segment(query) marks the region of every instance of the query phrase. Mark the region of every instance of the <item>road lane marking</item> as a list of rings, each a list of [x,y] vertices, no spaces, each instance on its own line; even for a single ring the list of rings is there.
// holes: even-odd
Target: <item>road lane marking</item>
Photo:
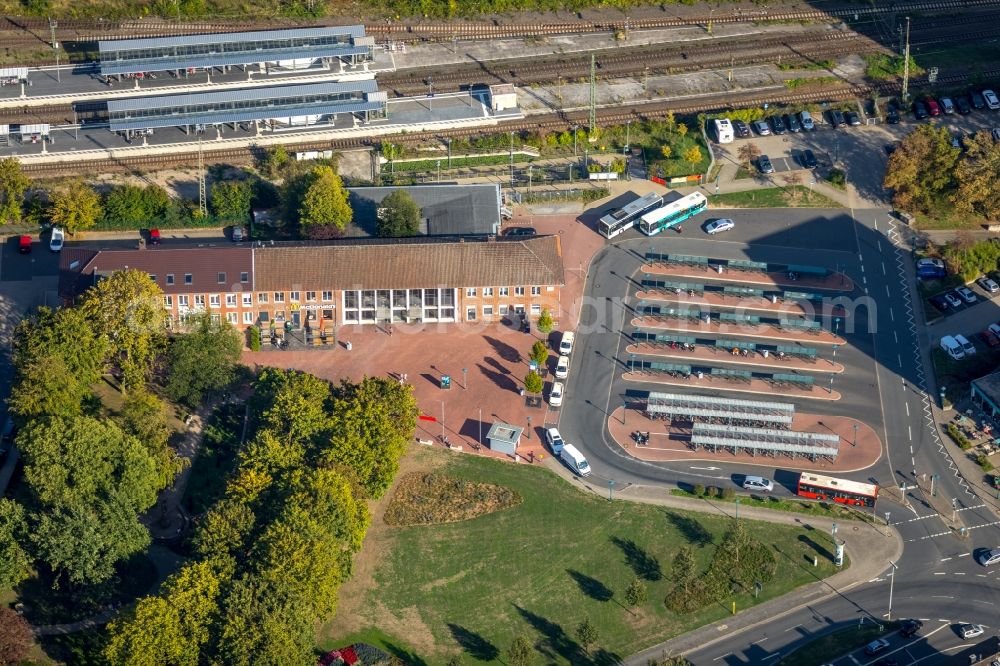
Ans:
[[[908,432],[909,440],[912,441],[912,427],[908,425]]]
[[[943,558],[939,561],[944,562],[949,561],[953,559],[953,557],[946,557],[948,558]]]
[[[731,652],[724,655],[714,658],[713,661],[718,661],[722,659],[724,659],[730,656],[734,656],[732,652]]]
[[[882,269],[883,275],[887,275],[886,267],[884,262],[882,262]]]
[[[893,309],[891,308],[889,310],[890,318],[894,323],[894,316]]]
[[[908,406],[908,402],[905,402],[904,405],[907,417],[911,416],[910,415],[909,407]]]
[[[802,626],[801,624],[797,624],[784,630],[786,632],[791,631]]]
[[[946,573],[944,572],[934,572],[933,575],[946,575]]]

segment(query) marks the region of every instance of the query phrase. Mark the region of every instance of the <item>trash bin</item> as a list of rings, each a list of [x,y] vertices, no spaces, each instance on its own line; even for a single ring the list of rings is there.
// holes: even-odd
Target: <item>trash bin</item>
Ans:
[[[345,341],[344,346],[345,344],[345,349],[349,351],[352,350],[352,343],[349,341]]]

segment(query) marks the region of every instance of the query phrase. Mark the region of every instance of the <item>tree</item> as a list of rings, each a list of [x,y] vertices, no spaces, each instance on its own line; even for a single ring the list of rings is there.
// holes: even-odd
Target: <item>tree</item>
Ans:
[[[322,431],[329,429],[328,405],[331,395],[329,383],[307,373],[290,370],[267,368],[259,374],[255,387],[255,404],[261,413],[259,418],[263,427],[275,432],[279,438],[291,443],[305,443]]]
[[[82,309],[93,322],[96,332],[108,341],[111,357],[121,370],[123,389],[138,388],[147,380],[153,370],[153,365],[165,342],[165,313],[162,300],[162,292],[147,272],[127,268],[101,280],[83,295]]]
[[[519,635],[514,638],[507,651],[507,662],[508,666],[528,666],[531,662],[533,648],[528,638],[522,635]]]
[[[210,639],[209,631],[219,612],[218,601],[221,585],[220,577],[207,562],[187,564],[164,582],[160,596],[142,598],[132,611],[111,622],[108,628],[109,638],[104,655],[113,666],[156,666],[160,664],[173,664],[179,666],[198,666],[200,652]]]
[[[955,168],[960,158],[961,149],[951,146],[951,137],[947,128],[933,125],[921,125],[904,138],[890,156],[883,187],[893,190],[893,203],[898,209],[913,213],[927,212],[938,203],[942,195],[951,192],[956,185]]]
[[[211,197],[210,201],[213,212],[217,217],[223,220],[239,223],[245,222],[251,214],[251,204],[253,197],[253,183],[249,180],[214,182],[211,189]]]
[[[341,231],[351,222],[353,214],[348,202],[348,196],[340,177],[329,166],[319,166],[314,168],[310,176],[309,183],[302,200],[299,210],[301,225],[306,232],[313,227],[327,227]]]
[[[65,308],[55,311],[45,308],[40,308],[19,323],[13,336],[13,360],[16,376],[9,403],[13,412],[29,419],[44,416],[67,416],[81,413],[83,401],[91,394],[91,386],[99,380],[104,371],[109,348],[107,341],[96,334],[91,319],[79,308]]]
[[[640,578],[634,577],[625,591],[624,597],[628,605],[634,607],[645,603],[648,599],[648,594],[646,586]]]
[[[290,157],[283,145],[278,145],[267,150],[264,155],[260,163],[260,170],[267,178],[277,178],[286,165],[290,162]]]
[[[536,394],[542,391],[544,383],[541,377],[537,372],[532,370],[525,376],[524,381],[525,391],[530,394]]]
[[[168,371],[164,389],[170,399],[195,410],[207,395],[219,392],[231,384],[235,377],[235,369],[241,354],[243,343],[240,333],[228,322],[213,322],[209,313],[201,313],[189,321],[190,327],[187,332],[174,337],[169,346],[167,357]]]
[[[125,395],[122,408],[117,419],[118,424],[124,432],[136,438],[156,461],[162,477],[157,484],[167,488],[172,482],[174,477],[189,463],[189,459],[180,456],[167,445],[172,430],[167,422],[167,405],[156,395],[146,390],[136,390]]]
[[[389,162],[390,168],[390,173],[394,173],[394,161],[400,157],[402,152],[400,147],[398,145],[390,143],[382,143],[380,147],[380,151],[383,158]]]
[[[667,144],[663,144],[660,148],[661,155],[665,159],[669,159],[673,152],[671,146]]]
[[[990,220],[1000,218],[1000,201],[998,183],[1000,179],[1000,146],[988,131],[981,131],[964,141],[965,153],[956,168],[957,189],[950,198],[958,212],[967,215],[980,215]]]
[[[537,323],[537,327],[540,332],[544,334],[550,333],[553,329],[554,323],[550,311],[547,309],[542,309]]]
[[[738,152],[738,157],[745,165],[748,171],[749,170],[753,161],[761,155],[761,150],[758,145],[752,142],[747,142],[740,145]]]
[[[221,625],[218,631],[218,662],[236,666],[247,666],[259,664],[306,664],[315,661],[313,619],[309,614],[308,604],[274,582],[247,575],[235,581],[224,601]]]
[[[676,129],[677,134],[682,138],[684,138],[688,132],[688,128],[686,124],[682,123],[678,123]]]
[[[693,549],[688,544],[679,549],[674,558],[671,571],[671,578],[675,586],[687,593],[697,571],[697,563]]]
[[[378,210],[377,233],[380,237],[406,237],[418,235],[421,214],[421,210],[409,193],[401,189],[392,192],[382,200]]]
[[[581,623],[576,627],[575,634],[578,640],[585,650],[589,650],[589,646],[595,643],[599,637],[597,628],[594,626],[589,617],[585,617]]]
[[[0,665],[7,666],[15,666],[25,661],[34,642],[34,634],[28,622],[19,614],[5,605],[0,607]]]
[[[27,541],[27,522],[24,509],[21,505],[11,500],[0,498],[0,588],[12,588],[29,576],[32,561],[24,546]],[[0,658],[0,664],[4,663]]]
[[[170,205],[170,197],[162,187],[155,185],[150,185],[145,187],[129,184],[114,187],[104,198],[104,210],[105,218],[119,228],[138,228],[149,225],[151,221],[159,219],[163,217]]]
[[[692,169],[702,161],[702,154],[700,148],[697,146],[693,146],[684,152],[684,160],[690,164]]]
[[[21,221],[25,193],[30,185],[30,180],[24,173],[20,163],[16,158],[11,157],[0,160],[0,224],[15,223]]]
[[[534,343],[531,350],[530,358],[540,366],[544,366],[549,356],[549,352],[545,342],[539,340]]]
[[[103,213],[99,196],[93,188],[79,179],[73,179],[65,187],[58,189],[51,194],[52,204],[50,211],[50,220],[54,225],[62,227],[70,234],[93,227]]]

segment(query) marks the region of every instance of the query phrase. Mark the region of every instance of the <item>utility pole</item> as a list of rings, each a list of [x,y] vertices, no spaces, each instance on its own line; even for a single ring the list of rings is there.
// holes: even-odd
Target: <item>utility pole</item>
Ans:
[[[206,196],[206,179],[203,156],[201,139],[199,135],[198,150],[198,175],[199,197],[199,209],[202,216],[207,215]]]
[[[49,18],[48,22],[50,30],[51,46],[54,52],[56,61],[56,66],[57,82],[61,82],[60,65],[59,46],[56,40],[55,30],[58,26],[57,22]]]
[[[589,132],[593,135],[596,129],[596,56],[592,53],[591,59],[590,78],[590,94],[589,125]]]
[[[890,587],[889,602],[887,616],[887,620],[891,621],[892,601],[893,597],[893,593],[894,579],[895,573],[898,568],[896,564],[895,564],[890,561],[890,565],[892,566],[893,570],[890,574]]]
[[[910,18],[908,15],[906,18],[904,58],[904,76],[902,92],[902,96],[904,103],[908,100],[909,95],[908,90],[909,71],[910,49]]]
[[[514,185],[514,181],[513,158],[514,136],[513,130],[510,134],[510,183],[512,188]]]

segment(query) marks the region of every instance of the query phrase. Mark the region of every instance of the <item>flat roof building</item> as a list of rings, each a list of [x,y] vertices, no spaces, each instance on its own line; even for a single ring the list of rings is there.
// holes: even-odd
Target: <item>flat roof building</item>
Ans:
[[[523,239],[472,238],[466,239],[355,239],[324,243],[312,242],[251,245],[172,246],[163,244],[142,249],[105,249],[65,248],[60,259],[60,296],[68,301],[76,298],[99,279],[118,270],[137,269],[150,274],[163,291],[171,327],[180,327],[188,315],[206,310],[240,328],[278,326],[291,330],[324,330],[346,324],[441,322],[497,322],[511,314],[538,316],[544,308],[559,317],[559,298],[564,277],[560,239],[555,235]]]
[[[406,191],[421,209],[421,234],[431,236],[446,236],[495,235],[500,231],[502,203],[500,185],[487,183],[467,185],[425,185],[348,188],[349,202],[354,212],[353,226],[361,233],[372,236],[376,234],[379,207],[383,199],[396,190]]]
[[[971,381],[971,398],[973,403],[977,405],[988,415],[995,418],[1000,415],[1000,370]]]
[[[191,70],[254,64],[341,59],[353,63],[372,61],[374,54],[374,38],[365,36],[363,25],[353,25],[232,33],[223,33],[99,41],[100,68],[102,76],[115,76],[164,71],[186,72]]]
[[[354,81],[259,87],[245,89],[120,99],[107,102],[110,129],[115,132],[135,131],[167,127],[184,127],[207,126],[244,122],[267,121],[289,125],[307,125],[333,118],[340,114],[361,114],[363,120],[384,116],[387,95],[378,91],[374,78]]]

